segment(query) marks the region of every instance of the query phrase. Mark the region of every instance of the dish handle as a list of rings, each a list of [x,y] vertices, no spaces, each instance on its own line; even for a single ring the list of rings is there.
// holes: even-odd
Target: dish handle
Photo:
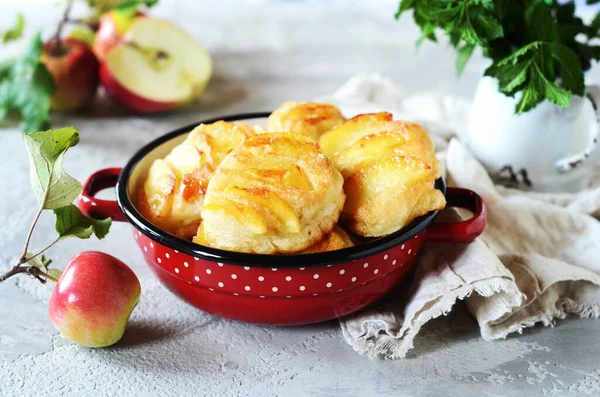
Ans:
[[[471,190],[462,188],[450,187],[446,191],[447,207],[457,207],[466,209],[474,213],[472,218],[459,222],[440,222],[431,224],[426,230],[426,241],[457,243],[472,242],[484,231],[486,223],[486,211],[484,203],[482,199],[478,194]]]
[[[83,189],[77,200],[77,205],[84,215],[96,219],[103,219],[109,217],[114,221],[121,221],[126,222],[127,220],[120,208],[116,200],[105,200],[96,198],[95,195],[102,190],[113,187],[116,187],[120,173],[122,168],[115,167],[102,169],[91,174],[83,184]]]

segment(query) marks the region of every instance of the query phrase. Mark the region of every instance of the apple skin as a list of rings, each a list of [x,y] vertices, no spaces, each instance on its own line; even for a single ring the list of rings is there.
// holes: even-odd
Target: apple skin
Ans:
[[[51,322],[62,335],[73,342],[86,347],[103,347],[113,345],[122,338],[126,325],[131,313],[138,302],[141,290],[139,280],[131,269],[121,261],[110,255],[95,251],[85,251],[72,258],[54,288],[49,303],[49,313]]]
[[[170,111],[183,105],[185,103],[173,102],[161,102],[148,99],[134,93],[122,85],[111,73],[106,63],[102,63],[100,67],[100,81],[106,92],[110,98],[127,109],[137,113],[157,113]]]
[[[57,90],[51,99],[51,109],[61,111],[70,111],[82,109],[92,102],[96,93],[99,81],[98,75],[99,64],[94,54],[85,42],[72,38],[68,38],[61,41],[66,50],[65,54],[57,55],[53,53],[56,46],[56,41],[48,41],[44,46],[41,59],[53,77]]]
[[[121,14],[117,11],[113,10],[108,12],[101,17],[99,22],[99,26],[93,46],[93,51],[100,62],[104,61],[111,50],[124,42],[123,36],[135,18],[144,16],[146,15],[138,11],[132,18]]]

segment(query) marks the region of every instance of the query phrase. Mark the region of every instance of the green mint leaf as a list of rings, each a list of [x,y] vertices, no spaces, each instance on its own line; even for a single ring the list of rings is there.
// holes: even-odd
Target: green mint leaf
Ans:
[[[561,85],[568,90],[577,95],[582,96],[585,90],[584,76],[580,60],[575,52],[570,48],[562,44],[556,43],[550,43],[547,47],[552,57],[558,64],[559,73],[561,78]]]
[[[538,91],[544,95],[546,99],[555,104],[564,108],[568,108],[570,104],[572,96],[572,93],[560,88],[545,77],[538,65],[534,66],[535,73],[532,80],[536,87]]]
[[[1,36],[2,38],[1,40],[3,44],[16,40],[22,37],[23,32],[25,24],[25,21],[23,16],[20,12],[17,16],[17,20],[15,26],[14,26],[8,30],[4,31]]]
[[[578,43],[578,52],[582,54],[585,58],[585,59],[592,60],[600,60],[600,46],[590,45]]]
[[[395,15],[395,19],[399,19],[403,13],[412,8],[413,8],[416,0],[401,0],[397,11]]]
[[[596,30],[596,31],[600,29],[600,12],[596,14],[590,25],[591,28]]]
[[[528,85],[522,92],[521,98],[517,104],[515,110],[517,114],[520,114],[528,111],[532,109],[542,102],[544,98],[540,94],[532,85]]]
[[[486,76],[496,77],[499,82],[499,90],[503,93],[510,96],[514,96],[516,92],[522,89],[527,78],[530,66],[533,61],[534,60],[530,59],[513,64],[499,66],[496,64],[491,65],[485,72]]]
[[[456,61],[456,65],[457,75],[461,76],[465,68],[465,67],[473,53],[475,46],[469,44],[465,44],[464,46],[459,49],[459,54]]]
[[[503,59],[498,62],[498,66],[502,66],[510,64],[514,64],[520,60],[523,57],[531,55],[531,53],[539,49],[543,44],[542,42],[536,41],[519,48],[510,55]]]
[[[82,214],[78,207],[72,204],[69,205],[61,208],[54,209],[54,213],[56,218],[55,228],[61,238],[64,238],[74,236],[83,239],[91,237],[93,233],[99,239],[105,238],[111,226],[111,218],[107,218],[103,220],[97,220],[89,218]]]
[[[421,36],[417,41],[416,45],[417,49],[419,49],[424,41],[428,39],[435,42],[437,39],[435,35],[435,26],[431,25],[426,25],[428,26],[423,27]]]
[[[556,24],[552,15],[550,7],[540,2],[534,2],[532,6],[525,12],[525,18],[528,30],[527,32],[529,40],[535,41],[554,42],[557,38]]]
[[[480,13],[473,18],[472,23],[474,28],[478,33],[480,37],[484,37],[486,41],[490,41],[499,38],[503,36],[503,28],[501,24],[494,17],[491,13]]]
[[[70,205],[81,191],[81,184],[65,172],[62,167],[62,161],[67,150],[79,142],[79,131],[72,126],[60,129],[24,134],[24,141],[28,152],[30,165],[30,179],[32,187],[38,201],[46,209],[55,209]]]
[[[39,33],[32,38],[22,56],[1,68],[0,91],[0,119],[4,119],[15,113],[19,114],[22,120],[21,127],[24,132],[32,132],[47,128],[50,120],[50,100],[56,89],[52,76],[40,61],[40,57],[43,45]]]
[[[589,5],[591,5],[596,4],[600,2],[600,0],[588,0],[585,2]]]
[[[497,17],[502,21],[507,14],[510,8],[514,6],[513,2],[510,0],[494,0],[494,4],[493,5],[496,12]]]

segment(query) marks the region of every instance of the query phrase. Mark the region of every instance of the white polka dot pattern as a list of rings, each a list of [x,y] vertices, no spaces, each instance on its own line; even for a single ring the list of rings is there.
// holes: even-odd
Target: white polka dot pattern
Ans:
[[[360,259],[349,262],[316,266],[291,268],[285,267],[263,267],[241,266],[229,264],[225,261],[215,262],[172,250],[151,240],[146,236],[135,232],[136,242],[142,249],[147,261],[183,279],[189,288],[201,287],[219,294],[229,294],[230,296],[277,297],[293,299],[298,296],[313,296],[334,294],[367,285],[372,281],[386,276],[392,272],[403,268],[408,261],[413,261],[424,239],[409,239],[397,247]],[[198,276],[205,273],[206,277]]]

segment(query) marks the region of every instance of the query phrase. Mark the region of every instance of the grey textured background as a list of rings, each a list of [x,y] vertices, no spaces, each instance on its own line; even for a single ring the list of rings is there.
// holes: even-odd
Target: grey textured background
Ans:
[[[484,342],[479,337],[477,325],[460,304],[451,315],[427,325],[409,359],[392,362],[359,357],[342,339],[337,322],[304,327],[276,328],[248,325],[216,318],[187,306],[159,284],[143,263],[127,224],[115,224],[107,239],[62,242],[49,253],[60,266],[80,250],[97,249],[111,253],[128,263],[140,277],[143,291],[141,301],[133,315],[124,340],[110,349],[93,350],[79,347],[63,340],[50,325],[45,309],[51,288],[22,277],[0,285],[0,396],[205,396],[334,396],[415,396],[420,395],[505,396],[509,395],[554,396],[600,395],[600,322],[568,319],[551,328],[538,327],[502,342]],[[177,21],[209,49],[215,60],[215,74],[205,96],[193,105],[169,115],[141,117],[130,115],[100,97],[92,110],[78,115],[55,115],[54,126],[74,125],[81,129],[82,143],[68,154],[65,168],[80,181],[98,168],[123,165],[139,146],[176,127],[215,116],[244,111],[270,110],[286,99],[306,100],[328,94],[355,73],[374,70],[391,76],[409,93],[434,90],[471,96],[484,62],[476,57],[461,80],[454,78],[454,53],[444,45],[425,44],[417,55],[413,44],[418,33],[410,20],[393,21],[395,2],[381,1],[327,4],[264,4],[258,1],[242,2],[162,1],[153,14]],[[7,266],[17,258],[36,204],[29,188],[27,160],[19,132],[13,125],[0,129],[0,265]],[[16,10],[26,13],[29,33],[41,28],[49,34],[61,8],[51,2],[27,1],[0,2],[0,27],[9,25]],[[54,237],[52,218],[44,215],[35,234],[33,247],[42,246]],[[598,68],[594,68],[588,77],[598,80]],[[0,46],[0,58],[12,50]]]

